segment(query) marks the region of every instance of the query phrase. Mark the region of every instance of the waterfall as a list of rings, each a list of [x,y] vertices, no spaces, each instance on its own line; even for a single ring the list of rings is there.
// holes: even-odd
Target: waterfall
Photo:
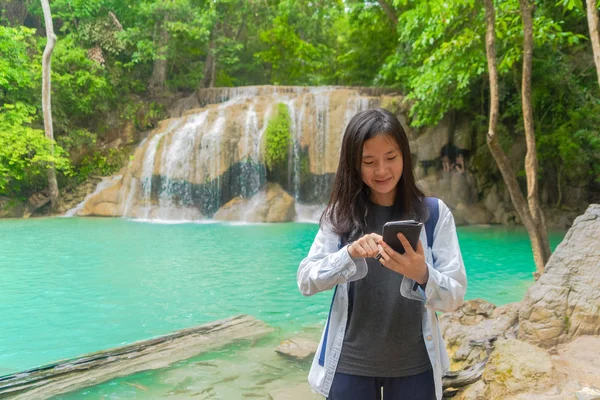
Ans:
[[[194,172],[192,161],[193,161],[196,147],[197,129],[206,122],[207,112],[205,111],[198,114],[190,116],[184,125],[175,131],[171,136],[170,140],[164,144],[160,168],[161,184],[158,202],[157,218],[169,220],[176,219],[191,220],[198,219],[202,216],[191,207],[193,203],[191,185],[187,183]]]
[[[137,192],[139,188],[140,181],[133,177],[131,177],[129,190],[124,194],[124,198],[123,217],[130,217],[131,215],[134,202],[134,197]]]
[[[165,121],[140,145],[122,178],[117,208],[126,217],[145,220],[194,221],[210,218],[225,205],[238,208],[230,212],[239,220],[256,221],[256,213],[264,213],[266,201],[279,197],[268,196],[265,189],[267,176],[261,147],[267,127],[280,102],[286,105],[290,118],[291,151],[286,171],[280,171],[279,176],[287,177],[287,189],[295,202],[297,218],[301,221],[317,221],[329,196],[331,180],[336,171],[342,134],[351,117],[357,112],[380,104],[383,91],[377,88],[297,87],[256,86],[258,87],[199,89],[195,95],[203,108],[184,112],[182,116]],[[276,185],[271,185],[269,190],[282,190]],[[114,204],[103,209],[116,209]]]
[[[316,155],[316,164],[319,168],[318,172],[322,174],[325,172],[325,159],[329,154],[328,143],[330,122],[329,119],[329,94],[315,93],[316,113],[316,135],[315,139]],[[327,188],[324,179],[320,179],[315,185],[315,198],[322,199],[325,195]]]
[[[243,160],[241,179],[248,183],[243,186],[244,190],[242,194],[245,197],[249,197],[258,192],[261,186],[261,174],[259,153],[260,151],[260,133],[258,123],[258,117],[255,108],[255,102],[251,102],[247,111],[245,121],[241,155]]]
[[[199,156],[197,160],[196,169],[196,173],[201,175],[199,181],[208,183],[208,195],[204,197],[203,202],[204,209],[211,215],[217,210],[220,203],[221,196],[220,175],[222,154],[221,153],[221,133],[225,125],[224,107],[220,106],[218,112],[218,116],[206,134],[202,136],[200,144]],[[217,178],[211,180],[211,177]]]

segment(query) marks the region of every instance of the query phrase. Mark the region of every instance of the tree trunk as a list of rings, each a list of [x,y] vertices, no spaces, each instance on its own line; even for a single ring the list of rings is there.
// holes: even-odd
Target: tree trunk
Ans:
[[[28,14],[28,8],[32,0],[6,0],[4,1],[0,1],[0,19],[6,19],[10,26],[17,27],[23,25],[24,22]]]
[[[508,189],[513,205],[529,235],[535,255],[536,248],[541,249],[538,230],[535,225],[524,197],[520,190],[515,174],[506,155],[499,144],[496,134],[499,110],[498,78],[496,49],[495,44],[495,12],[493,4],[493,0],[484,0],[486,19],[486,55],[488,64],[490,87],[490,108],[489,125],[487,139],[488,146],[497,164]],[[534,258],[536,262],[536,279],[542,271],[543,273],[543,263],[541,266],[537,264],[538,260]],[[537,252],[541,255],[541,250]]]
[[[590,33],[590,37],[592,45],[594,60],[596,68],[598,78],[598,82],[600,86],[600,40],[599,27],[600,23],[599,18],[598,11],[596,7],[596,0],[586,0],[587,6],[587,13],[588,25]]]
[[[214,53],[214,41],[211,39],[209,46],[209,49],[204,65],[203,73],[205,73],[201,82],[201,87],[205,88],[214,87],[216,80],[216,57]]]
[[[378,0],[378,2],[383,9],[386,13],[389,19],[393,22],[394,26],[396,26],[398,22],[398,19],[392,7],[388,4],[386,0]]]
[[[169,17],[165,15],[162,22],[157,22],[155,27],[158,32],[158,39],[156,39],[158,50],[158,54],[154,61],[153,72],[149,84],[149,88],[154,91],[164,90],[167,77],[167,53],[169,37],[166,25]]]
[[[528,233],[532,240],[534,257],[538,274],[541,274],[551,254],[544,216],[540,206],[538,184],[538,164],[536,148],[536,144],[531,101],[531,85],[533,46],[533,7],[532,0],[519,0],[524,31],[523,54],[522,88],[521,92],[523,115],[527,149],[525,161],[525,168],[527,179],[527,199],[529,208],[537,234],[532,237],[532,232]]]
[[[53,50],[57,39],[54,33],[51,12],[48,0],[41,0],[46,29],[47,41],[42,60],[42,105],[44,121],[44,127],[46,136],[51,140],[51,154],[54,155],[54,147],[53,126],[51,108],[51,59]],[[59,195],[55,169],[52,162],[48,168],[48,178],[51,203],[51,207],[54,212],[58,210],[60,200]]]

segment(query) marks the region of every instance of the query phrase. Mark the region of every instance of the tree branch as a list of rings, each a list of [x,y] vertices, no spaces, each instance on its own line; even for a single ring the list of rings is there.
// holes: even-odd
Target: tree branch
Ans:
[[[398,24],[398,19],[392,7],[384,0],[378,0],[379,5],[383,8],[390,20],[393,22],[394,26]]]

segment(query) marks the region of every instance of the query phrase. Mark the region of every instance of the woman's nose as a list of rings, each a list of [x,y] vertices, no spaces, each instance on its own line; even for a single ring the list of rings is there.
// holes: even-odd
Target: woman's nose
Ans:
[[[377,175],[381,175],[385,174],[386,170],[385,165],[381,164],[379,164],[376,166],[375,173]]]

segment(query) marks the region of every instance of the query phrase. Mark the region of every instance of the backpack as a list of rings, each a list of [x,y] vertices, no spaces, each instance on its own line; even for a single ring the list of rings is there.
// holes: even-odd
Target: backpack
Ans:
[[[425,227],[427,239],[427,246],[432,249],[434,239],[433,234],[439,218],[439,206],[438,199],[434,197],[425,197],[424,200],[427,207],[429,211],[429,217],[425,223]]]

